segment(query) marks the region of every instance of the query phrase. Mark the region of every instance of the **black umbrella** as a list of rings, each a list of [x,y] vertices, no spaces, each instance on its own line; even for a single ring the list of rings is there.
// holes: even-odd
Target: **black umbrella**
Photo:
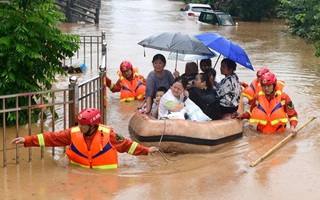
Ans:
[[[190,54],[207,56],[214,55],[205,45],[196,38],[194,36],[190,36],[186,34],[178,32],[164,32],[162,33],[153,35],[139,42],[138,44],[144,47],[161,50],[165,51],[174,52],[177,54],[176,58],[176,62],[175,71],[177,67],[178,54]]]

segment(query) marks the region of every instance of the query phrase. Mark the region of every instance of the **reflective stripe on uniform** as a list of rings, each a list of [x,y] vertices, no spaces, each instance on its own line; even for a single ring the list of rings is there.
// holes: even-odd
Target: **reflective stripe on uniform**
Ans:
[[[45,147],[45,143],[44,139],[43,134],[39,134],[37,135],[39,144],[40,147]]]
[[[120,100],[121,102],[132,101],[134,100],[134,97],[128,97],[130,98],[125,98]]]
[[[291,121],[298,121],[297,117],[293,116],[295,117],[292,117],[288,120]]]
[[[104,165],[98,166],[94,166],[91,168],[98,169],[113,169],[118,168],[118,165],[116,164],[112,164],[108,165]]]
[[[114,85],[112,82],[109,87],[109,89],[113,89]]]
[[[135,150],[138,145],[138,143],[137,142],[133,142],[128,152],[128,154],[132,154],[131,155],[133,154]]]
[[[250,100],[254,99],[253,98],[252,96],[245,93],[242,93],[242,96],[248,98]]]
[[[141,94],[137,96],[137,99],[140,100],[144,99],[145,94]]]
[[[251,118],[248,120],[252,123],[259,123],[263,125],[266,125],[267,123],[267,121],[265,120],[255,119]]]
[[[280,122],[284,123],[284,124],[288,122],[288,118],[284,118],[280,119],[273,120],[270,122],[272,126],[273,125],[278,124]]]
[[[114,169],[118,167],[118,165],[116,164],[111,164],[109,165],[93,166],[92,167],[92,168],[97,169]],[[90,166],[84,165],[82,165],[78,163],[71,160],[70,161],[71,164],[85,168],[90,168]]]

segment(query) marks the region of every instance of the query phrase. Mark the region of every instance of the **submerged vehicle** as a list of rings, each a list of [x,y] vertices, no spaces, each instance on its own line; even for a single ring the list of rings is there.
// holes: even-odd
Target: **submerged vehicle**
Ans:
[[[204,24],[209,24],[223,26],[235,26],[236,24],[231,15],[227,13],[217,10],[214,10],[210,11],[202,11],[198,19],[197,23]]]
[[[189,4],[184,8],[181,8],[180,11],[183,11],[189,16],[199,17],[200,13],[203,11],[213,10],[212,9],[210,6],[211,5],[205,4],[195,4],[191,3]]]

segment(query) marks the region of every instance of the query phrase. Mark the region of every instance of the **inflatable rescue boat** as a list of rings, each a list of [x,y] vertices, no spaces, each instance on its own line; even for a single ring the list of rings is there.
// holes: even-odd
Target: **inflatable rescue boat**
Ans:
[[[168,153],[172,152],[181,153],[197,153],[212,152],[224,146],[228,143],[242,136],[242,124],[241,120],[235,119],[227,119],[215,120],[204,122],[196,122],[188,120],[176,119],[163,119],[159,120],[145,114],[141,114],[137,111],[130,120],[129,125],[129,132],[132,139],[146,146],[153,146],[160,147],[163,151]]]

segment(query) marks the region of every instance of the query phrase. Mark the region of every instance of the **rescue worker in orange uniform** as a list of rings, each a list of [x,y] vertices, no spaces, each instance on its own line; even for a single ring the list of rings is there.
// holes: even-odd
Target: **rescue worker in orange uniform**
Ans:
[[[290,127],[290,132],[294,135],[298,134],[295,128],[298,123],[298,115],[290,98],[286,93],[282,92],[282,90],[278,88],[277,79],[273,73],[269,72],[262,75],[260,79],[260,82],[262,89],[254,98],[251,105],[250,112],[245,112],[237,118],[248,119],[252,123],[258,124],[257,127],[258,130],[264,133],[270,134],[280,132],[284,132],[286,128],[286,125],[289,121]]]
[[[112,82],[107,76],[106,80],[106,84],[113,93],[118,92],[120,92],[120,100],[121,102],[132,101],[136,99],[141,100],[145,99],[146,85],[145,87],[146,81],[146,80],[143,76],[139,74],[137,68],[133,68],[132,64],[128,61],[123,61],[120,65],[120,71],[117,72],[119,77],[118,81],[114,85]]]
[[[123,137],[113,131],[111,127],[101,124],[100,125],[101,116],[101,112],[94,108],[88,108],[81,111],[78,115],[77,121],[79,122],[78,126],[72,127],[69,129],[58,132],[49,132],[36,135],[15,138],[11,142],[11,144],[15,145],[23,143],[25,147],[37,146],[42,147],[68,146],[66,153],[71,164],[87,168],[110,169],[118,167],[118,159],[117,152],[123,153],[125,152],[132,155],[148,155],[148,153],[153,153],[158,152],[158,148],[154,147],[146,147]]]
[[[256,74],[256,77],[249,86],[247,83],[243,82],[240,83],[244,88],[242,92],[242,96],[247,98],[248,100],[248,104],[250,104],[251,106],[252,101],[256,94],[257,94],[262,90],[260,82],[260,79],[263,74],[269,72],[269,69],[267,68],[262,68],[258,70]],[[277,84],[278,89],[282,91],[283,88],[285,84],[283,81],[279,81],[278,79]]]

